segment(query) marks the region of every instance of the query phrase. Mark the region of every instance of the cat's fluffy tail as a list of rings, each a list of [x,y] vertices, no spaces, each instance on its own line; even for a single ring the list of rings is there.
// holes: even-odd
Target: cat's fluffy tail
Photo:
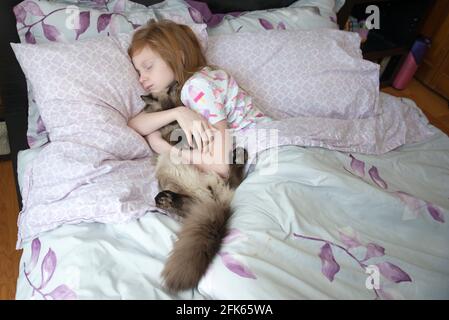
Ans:
[[[206,272],[213,259],[220,249],[222,241],[227,232],[227,224],[231,214],[230,206],[211,199],[208,199],[203,201],[191,203],[187,209],[187,214],[184,219],[182,229],[178,235],[178,239],[165,265],[162,275],[164,279],[164,283],[168,290],[175,292],[196,287],[202,277]]]

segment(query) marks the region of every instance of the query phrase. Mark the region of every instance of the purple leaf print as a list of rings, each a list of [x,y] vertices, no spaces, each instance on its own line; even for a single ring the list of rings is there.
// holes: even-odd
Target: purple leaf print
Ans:
[[[26,16],[27,13],[23,7],[19,4],[20,5],[16,5],[13,9],[13,11],[15,15],[17,23],[21,23],[24,24]]]
[[[340,238],[341,240],[348,249],[355,248],[361,246],[361,244],[357,238],[349,236],[339,231]]]
[[[367,250],[366,255],[364,259],[361,261],[365,261],[373,257],[377,257],[384,256],[385,249],[382,247],[378,245],[373,243],[370,243],[366,246]]]
[[[97,24],[97,29],[98,33],[99,33],[105,29],[109,24],[111,20],[112,14],[102,14],[98,17]]]
[[[42,26],[44,34],[47,39],[51,41],[57,41],[57,38],[60,34],[56,27],[52,25],[46,24],[43,22],[42,21]]]
[[[35,141],[34,137],[30,136],[27,135],[27,143],[29,147],[31,147],[35,144],[36,140]]]
[[[26,44],[27,43],[32,44],[36,44],[36,41],[34,35],[29,31],[31,30],[28,30],[25,35]]]
[[[126,0],[118,0],[114,6],[113,8],[113,12],[115,12],[120,13],[125,11],[125,4]]]
[[[398,291],[391,288],[382,288],[378,290],[377,291],[381,299],[386,300],[403,300],[405,299],[403,295],[401,295]]]
[[[242,233],[237,229],[233,228],[231,228],[226,236],[223,240],[222,243],[228,243],[232,242],[237,239],[237,238],[242,237]]]
[[[51,278],[55,270],[57,262],[56,256],[54,252],[50,248],[49,250],[44,258],[42,262],[41,269],[41,273],[42,279],[41,284],[38,289],[44,288],[48,282]]]
[[[192,7],[189,7],[188,10],[190,15],[192,19],[195,23],[203,23],[203,17],[201,13],[196,9]]]
[[[351,157],[351,165],[350,163],[351,168],[358,176],[363,177],[365,176],[365,164],[363,161],[356,159],[352,154],[348,155]]]
[[[378,172],[378,170],[375,166],[371,166],[373,167],[368,171],[371,178],[374,183],[378,186],[383,189],[387,189],[387,187],[388,187],[386,183],[380,176]]]
[[[427,204],[424,201],[417,198],[405,192],[399,191],[394,192],[394,193],[409,210],[412,214],[412,217],[403,217],[405,220],[405,218],[410,219],[416,219],[420,213],[421,209]]]
[[[434,206],[430,203],[426,203],[427,210],[434,220],[438,221],[439,222],[444,223],[445,221],[443,214],[440,212],[439,208]]]
[[[263,28],[267,30],[271,30],[275,28],[274,27],[268,20],[261,18],[259,18],[259,21]]]
[[[32,247],[32,253],[30,263],[28,267],[28,273],[29,273],[33,270],[36,265],[39,258],[40,253],[41,245],[39,238],[35,238],[32,242],[31,249]]]
[[[31,1],[25,1],[25,2],[21,4],[26,12],[27,12],[35,16],[44,16],[44,14],[40,8],[35,2]]]
[[[378,290],[377,291],[377,292],[379,296],[382,300],[394,300],[394,299],[389,293],[384,291],[385,290],[380,289]],[[378,299],[380,298],[376,298],[376,300]]]
[[[219,253],[219,254],[225,266],[231,271],[242,277],[256,279],[256,276],[244,265],[232,257],[230,253],[224,252]]]
[[[378,266],[380,273],[388,279],[396,283],[405,282],[412,282],[412,280],[409,275],[397,266],[389,262],[382,262],[384,263],[375,264]]]
[[[326,244],[321,247],[321,250],[319,256],[321,259],[322,264],[322,268],[321,270],[324,275],[332,282],[334,279],[335,274],[339,273],[340,267],[334,258],[331,247],[328,242]]]
[[[405,192],[400,191],[396,191],[395,194],[400,198],[402,202],[408,206],[408,207],[414,211],[418,210],[425,205],[424,204],[420,199],[418,199],[411,195]]]
[[[61,285],[59,286],[51,292],[46,295],[50,296],[55,300],[73,300],[77,299],[77,294],[65,285]]]
[[[286,30],[286,27],[284,23],[283,22],[279,22],[278,27],[277,25],[277,30]]]
[[[80,28],[78,29],[76,29],[76,40],[78,40],[79,36],[85,32],[89,26],[90,24],[90,11],[82,11],[79,16],[79,20]]]
[[[136,29],[140,27],[141,25],[140,24],[136,24],[132,23],[133,30],[134,29]]]

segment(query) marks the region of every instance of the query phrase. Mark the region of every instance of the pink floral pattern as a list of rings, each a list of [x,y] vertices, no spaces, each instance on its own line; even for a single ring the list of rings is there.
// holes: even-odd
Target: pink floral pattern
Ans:
[[[41,280],[40,285],[37,285],[32,282],[29,277],[35,268],[39,259],[41,250],[41,243],[38,237],[32,241],[31,250],[31,259],[29,264],[24,263],[23,270],[24,275],[28,282],[28,283],[33,289],[31,296],[32,299],[37,292],[44,300],[72,300],[77,299],[77,294],[65,284],[61,284],[49,292],[46,287],[49,285],[56,270],[57,264],[57,257],[55,252],[50,247],[41,262]]]
[[[339,231],[342,242],[346,244],[346,248],[336,243],[319,238],[301,235],[302,234],[293,233],[294,237],[305,240],[309,240],[324,243],[320,250],[319,256],[321,260],[322,268],[320,272],[332,282],[340,270],[340,266],[335,259],[332,248],[339,249],[341,250],[351,258],[365,271],[368,266],[365,262],[371,258],[382,257],[385,255],[385,249],[379,245],[374,243],[369,243],[366,245],[361,244],[357,238],[354,238]],[[378,267],[381,274],[387,279],[395,283],[408,282],[413,282],[410,276],[398,266],[388,261],[373,264]],[[366,248],[366,254],[364,259],[360,260],[353,254],[350,251],[351,249],[362,246]],[[377,298],[381,298],[381,294],[378,289],[374,288],[374,292]]]
[[[227,252],[221,249],[218,254],[220,257],[222,262],[226,267],[229,270],[240,277],[252,279],[257,279],[257,276],[251,271],[249,267],[242,262],[237,259],[234,254]],[[240,240],[241,241],[248,238],[238,229],[233,228],[229,230],[227,236],[223,240],[222,244],[229,244],[236,241]]]
[[[202,21],[208,22],[209,31],[211,35],[238,33],[249,33],[259,32],[265,30],[306,30],[322,28],[334,29],[338,29],[338,25],[336,22],[336,13],[333,1],[297,1],[288,7],[242,12],[237,12],[226,14],[213,14],[206,8],[194,1],[189,3],[202,11]],[[201,21],[197,10],[194,15],[198,17],[198,21]]]
[[[379,188],[383,189],[391,193],[401,201],[406,208],[406,210],[402,218],[405,220],[415,219],[424,212],[427,212],[432,218],[434,220],[440,223],[445,223],[445,220],[443,212],[444,210],[436,205],[426,201],[419,199],[414,196],[403,191],[397,191],[389,190],[387,182],[382,178],[377,167],[372,165],[368,172],[372,183]],[[365,162],[356,158],[352,154],[348,154],[351,159],[350,166],[351,170],[344,168],[348,172],[355,175],[364,180],[365,174]]]

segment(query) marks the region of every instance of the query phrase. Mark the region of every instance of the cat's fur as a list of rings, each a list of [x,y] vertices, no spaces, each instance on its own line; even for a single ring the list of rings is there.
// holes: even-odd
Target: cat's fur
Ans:
[[[227,181],[214,172],[202,172],[193,165],[177,164],[182,161],[173,161],[173,155],[163,154],[158,157],[156,168],[156,175],[161,191],[155,198],[157,207],[164,209],[181,217],[183,225],[179,233],[178,238],[162,272],[165,285],[169,290],[174,292],[195,287],[198,283],[219,250],[223,239],[227,233],[227,223],[232,213],[230,205],[235,189],[243,179],[243,168],[247,158],[247,151],[241,148],[237,148],[232,151],[232,163],[230,167],[230,176]],[[147,105],[144,110],[148,112],[156,112],[176,107],[177,86],[175,82],[164,92],[142,96]],[[185,137],[177,122],[173,122],[160,129],[163,139],[172,144],[179,143],[183,146],[187,146]],[[180,134],[175,135],[182,141],[170,141],[170,136],[174,130],[181,130]]]

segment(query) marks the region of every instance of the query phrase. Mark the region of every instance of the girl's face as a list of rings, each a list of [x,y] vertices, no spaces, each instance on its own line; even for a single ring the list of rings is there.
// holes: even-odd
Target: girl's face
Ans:
[[[157,52],[152,50],[148,45],[132,57],[132,61],[139,74],[139,81],[147,93],[157,93],[169,87],[169,86],[175,79],[173,71],[165,61]]]

